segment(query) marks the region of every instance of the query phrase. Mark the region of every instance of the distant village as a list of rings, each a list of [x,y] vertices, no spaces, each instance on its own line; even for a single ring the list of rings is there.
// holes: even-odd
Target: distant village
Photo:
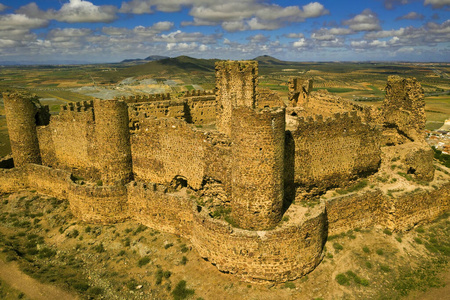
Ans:
[[[429,130],[425,130],[426,135],[426,139],[429,145],[436,148],[438,150],[442,151],[442,153],[450,155],[450,119],[447,119],[444,124],[443,126],[438,129],[433,131]]]

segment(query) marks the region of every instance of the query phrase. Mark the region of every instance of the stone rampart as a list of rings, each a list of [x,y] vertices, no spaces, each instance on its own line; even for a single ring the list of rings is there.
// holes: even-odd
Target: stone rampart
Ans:
[[[326,240],[326,217],[323,207],[318,208],[306,219],[296,222],[292,222],[268,231],[251,231],[235,228],[224,221],[213,219],[205,209],[198,209],[194,216],[191,242],[198,251],[200,255],[216,265],[219,270],[237,275],[247,281],[257,282],[264,281],[280,281],[293,280],[313,270],[321,262],[323,246]]]
[[[129,104],[138,103],[148,102],[159,101],[169,100],[172,98],[171,97],[170,93],[163,93],[159,94],[145,94],[129,96],[123,96],[115,99],[120,100],[121,100]]]
[[[202,132],[195,131],[192,127],[182,120],[170,119],[146,119],[140,125],[140,129],[132,134],[131,139],[131,145],[133,161],[133,171],[137,180],[162,184],[166,184],[172,181],[175,177],[180,176],[186,178],[189,185],[195,189],[200,188],[204,178],[205,162],[205,146],[207,143]]]
[[[198,124],[208,124],[216,122],[217,108],[217,102],[214,95],[210,96],[194,97],[187,98],[187,102],[184,104],[187,106],[185,110],[186,112],[186,119],[189,123]]]
[[[186,238],[190,236],[192,227],[192,201],[185,195],[181,194],[170,194],[164,191],[165,187],[154,184],[146,184],[133,182],[127,185],[128,195],[128,201],[129,213],[131,217],[138,222],[156,230],[182,235]]]
[[[138,124],[145,119],[150,117],[167,118],[186,119],[185,104],[185,100],[180,101],[178,100],[171,100],[167,101],[156,101],[143,103],[131,104],[128,105],[129,123],[129,127],[133,130],[137,129]]]
[[[380,225],[395,231],[402,231],[409,230],[418,224],[430,222],[443,213],[449,210],[450,202],[450,183],[446,183],[435,189],[426,189],[407,192],[393,196],[388,196],[377,189],[368,191],[361,193],[356,193],[332,198],[326,201],[326,206],[329,235],[337,234],[358,228],[369,228],[375,225]]]
[[[26,175],[28,180],[28,184],[29,188],[33,189],[42,194],[43,194],[55,197],[59,199],[67,199],[70,185],[71,181],[71,173],[65,170],[57,169],[35,164],[28,164],[26,167]]]
[[[44,164],[50,166],[71,170],[78,170],[78,175],[89,178],[97,173],[91,170],[96,168],[95,127],[92,101],[80,103],[71,103],[62,106],[59,115],[51,116],[49,127],[39,127],[38,131],[38,135],[40,143],[40,149]]]
[[[109,224],[121,222],[129,218],[129,213],[127,201],[127,187],[122,185],[108,186],[80,185],[70,182],[68,197],[72,213],[78,218],[86,222],[92,223]]]
[[[325,120],[318,114],[314,120],[311,116],[307,119],[299,118],[297,127],[292,132],[292,137],[295,149],[295,184],[305,189],[317,188],[321,190],[332,187],[344,185],[357,176],[363,176],[376,172],[380,163],[380,134],[377,129],[362,122],[355,112],[350,113],[336,114],[332,117]]]

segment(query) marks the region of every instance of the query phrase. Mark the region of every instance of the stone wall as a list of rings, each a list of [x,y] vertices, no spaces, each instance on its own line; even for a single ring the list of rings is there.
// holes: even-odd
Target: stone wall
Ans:
[[[450,206],[450,183],[447,183],[435,189],[426,189],[407,192],[393,196],[389,196],[382,193],[379,189],[371,190],[361,193],[356,193],[332,198],[326,201],[326,206],[329,235],[337,234],[358,228],[369,228],[375,225],[380,225],[395,231],[402,231],[409,230],[418,224],[430,222],[443,213],[449,210]]]
[[[286,106],[282,99],[280,97],[278,93],[266,88],[257,88],[255,103],[255,107],[258,108],[263,108],[268,107],[272,108],[279,107],[284,107]]]
[[[72,182],[70,182],[68,197],[72,213],[78,218],[86,222],[92,223],[111,224],[124,221],[129,217],[129,213],[127,201],[127,187],[122,185],[111,186],[78,185]]]
[[[385,197],[380,190],[377,189],[362,193],[356,193],[335,197],[326,201],[326,206],[328,225],[328,229],[329,235],[337,234],[358,228],[369,228],[377,224],[382,225],[386,225],[386,218],[388,211],[385,201]]]
[[[95,139],[95,130],[93,106],[93,101],[75,104],[71,103],[62,106],[59,115],[51,116],[49,128],[40,128],[38,136],[42,144],[40,149],[47,165],[70,170],[77,170],[78,175],[88,178],[95,175],[97,166],[95,159],[97,155]]]
[[[58,166],[55,150],[55,146],[53,141],[52,132],[52,127],[48,125],[46,126],[37,126],[37,136],[39,143],[40,152],[42,164],[46,166],[54,167]]]
[[[185,101],[168,100],[166,101],[155,101],[142,103],[132,104],[128,104],[129,123],[129,127],[133,130],[137,129],[138,124],[146,118],[150,117],[167,118],[186,119],[185,105]]]
[[[127,185],[128,193],[128,201],[129,213],[132,218],[138,222],[156,230],[181,235],[185,237],[190,237],[192,226],[192,201],[184,194],[170,194],[165,192],[165,187],[154,184],[146,184],[133,182]]]
[[[310,217],[299,222],[293,222],[269,231],[250,231],[234,228],[224,221],[213,219],[206,210],[199,208],[200,212],[194,213],[194,218],[191,242],[201,256],[216,265],[219,270],[237,275],[247,281],[257,282],[262,281],[280,281],[293,280],[313,270],[321,262],[323,246],[326,240],[326,220],[323,207],[311,213]]]
[[[187,102],[185,104],[187,107],[186,111],[188,116],[186,118],[187,123],[200,124],[208,124],[216,122],[217,108],[217,102],[214,95],[209,95],[211,96],[207,96],[193,97],[187,98]]]
[[[121,100],[129,104],[136,103],[148,102],[159,101],[169,100],[172,98],[171,97],[170,93],[164,93],[160,94],[145,94],[130,96],[123,96],[119,98],[115,98],[118,100]]]
[[[146,119],[140,124],[140,129],[132,134],[131,139],[131,144],[133,163],[133,170],[136,179],[146,182],[151,182],[163,184],[171,182],[175,177],[180,176],[186,178],[189,185],[196,189],[200,188],[204,177],[205,163],[205,147],[206,141],[203,133],[195,130],[185,122],[181,120],[171,119]]]
[[[241,228],[260,230],[270,228],[276,225],[281,219],[284,194],[284,158],[285,136],[285,112],[283,108],[256,110],[246,107],[233,108],[231,123],[233,147],[232,148],[232,217]]]
[[[310,79],[294,78],[290,78],[288,82],[288,91],[289,89],[288,99],[291,107],[301,106],[305,105],[308,101],[309,95],[313,88],[313,79],[309,78]]]
[[[33,189],[42,194],[49,195],[55,197],[59,199],[67,199],[70,185],[71,181],[70,177],[71,173],[64,170],[52,168],[40,165],[34,164],[28,164],[26,172],[28,181],[29,188]]]
[[[258,69],[256,61],[220,61],[215,64],[216,74],[216,97],[218,104],[218,114],[217,127],[219,131],[229,135],[231,134],[231,121],[232,109],[236,107],[242,106],[254,108],[256,99],[256,89],[258,78]]]
[[[305,119],[299,118],[296,128],[292,132],[295,150],[295,184],[306,189],[316,188],[320,190],[343,185],[358,176],[363,176],[377,171],[380,163],[380,134],[377,129],[361,122],[355,111],[350,114],[336,114],[331,118],[324,120],[319,114],[315,119],[311,118]]]
[[[28,179],[24,170],[25,166],[21,167],[18,167],[10,169],[0,169],[0,193],[10,193],[24,189],[28,188]]]
[[[33,101],[36,101],[37,97],[12,91],[11,93],[3,93],[4,104],[7,123],[12,152],[15,166],[18,167],[22,166],[28,163],[41,163],[41,158],[39,148],[39,143],[37,138],[36,125],[36,116],[38,112],[38,109]]]

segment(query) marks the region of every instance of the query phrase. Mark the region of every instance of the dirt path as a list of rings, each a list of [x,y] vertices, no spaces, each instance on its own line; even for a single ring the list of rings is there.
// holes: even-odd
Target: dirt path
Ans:
[[[6,263],[0,259],[0,279],[4,281],[9,284],[13,288],[22,292],[31,299],[40,300],[53,300],[51,299],[60,300],[62,299],[67,300],[75,300],[79,298],[57,287],[51,285],[43,284],[34,279],[20,271],[20,270],[16,262]]]

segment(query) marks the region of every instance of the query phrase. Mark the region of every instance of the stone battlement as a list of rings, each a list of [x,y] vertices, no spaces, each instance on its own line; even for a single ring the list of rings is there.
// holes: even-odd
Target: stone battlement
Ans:
[[[146,102],[159,101],[168,100],[172,99],[170,93],[162,93],[158,94],[143,94],[131,96],[122,96],[114,99],[125,101],[127,103],[139,103]]]
[[[93,108],[93,100],[90,101],[74,102],[73,102],[63,105],[60,106],[60,111],[64,112],[65,111],[72,111],[79,112],[86,111],[91,108]]]
[[[204,90],[192,90],[190,91],[186,91],[184,95],[183,96],[184,98],[193,97],[207,96],[211,96],[215,95],[215,92],[211,90],[208,91]]]

